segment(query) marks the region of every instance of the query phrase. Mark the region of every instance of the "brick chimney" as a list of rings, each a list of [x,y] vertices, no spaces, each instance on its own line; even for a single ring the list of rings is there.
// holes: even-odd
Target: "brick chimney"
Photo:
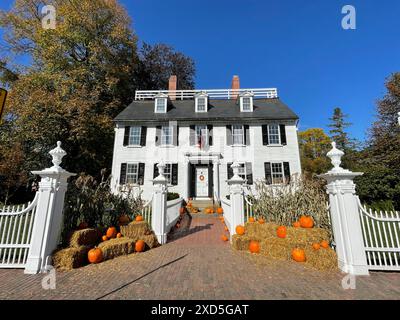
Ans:
[[[239,76],[235,75],[234,75],[232,80],[232,84],[231,89],[234,90],[239,90],[240,88],[240,83]],[[237,99],[239,93],[240,92],[236,91],[232,93],[231,99]]]
[[[168,90],[171,91],[176,91],[177,89],[177,76],[175,75],[171,75],[169,79],[169,86]],[[172,100],[176,100],[176,94],[169,94],[169,98]]]

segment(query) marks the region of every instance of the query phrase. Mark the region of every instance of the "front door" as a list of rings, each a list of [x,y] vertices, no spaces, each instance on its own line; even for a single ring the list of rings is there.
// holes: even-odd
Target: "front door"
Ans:
[[[209,168],[207,167],[196,167],[196,183],[195,181],[196,189],[196,197],[208,197],[209,189],[209,180],[208,182]]]

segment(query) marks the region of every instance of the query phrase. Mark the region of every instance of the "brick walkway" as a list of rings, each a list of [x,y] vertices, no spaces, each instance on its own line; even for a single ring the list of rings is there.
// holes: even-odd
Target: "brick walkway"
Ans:
[[[134,254],[67,272],[57,272],[57,286],[55,290],[42,290],[41,285],[42,275],[24,275],[22,270],[14,270],[0,269],[0,299],[173,299],[400,299],[400,273],[374,273],[369,277],[357,277],[356,290],[343,290],[341,286],[342,274],[321,272],[306,268],[302,265],[290,262],[276,262],[266,258],[232,250],[228,244],[221,241],[220,237],[223,232],[223,224],[215,218],[194,218],[188,234],[163,246],[141,254]]]

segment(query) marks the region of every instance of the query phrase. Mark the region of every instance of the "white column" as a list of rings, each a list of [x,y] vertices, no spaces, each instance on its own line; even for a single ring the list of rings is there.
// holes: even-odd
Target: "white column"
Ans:
[[[230,230],[231,236],[235,234],[235,230],[238,225],[244,225],[244,193],[243,186],[245,182],[242,178],[238,175],[240,166],[236,161],[231,165],[234,174],[232,178],[228,182],[230,189],[231,214],[231,224]]]
[[[331,221],[333,233],[335,241],[339,268],[344,272],[355,275],[369,275],[361,225],[360,220],[358,204],[358,200],[355,189],[356,185],[352,181],[357,176],[363,175],[361,173],[357,173],[346,170],[340,167],[341,157],[345,154],[336,148],[336,144],[332,142],[333,148],[328,154],[332,161],[334,168],[327,173],[320,176],[328,180],[327,193],[329,194]]]
[[[29,252],[25,269],[25,273],[34,274],[45,270],[46,266],[51,264],[50,258],[52,253],[57,247],[59,240],[62,224],[65,193],[67,189],[67,179],[75,174],[69,173],[60,167],[61,162],[66,153],[61,147],[61,142],[57,142],[57,147],[49,152],[53,158],[53,167],[40,171],[33,171],[32,173],[38,175],[42,178],[39,184],[39,196],[34,224]]]
[[[152,228],[160,244],[165,244],[167,240],[166,225],[167,203],[167,195],[168,189],[167,185],[168,181],[164,175],[165,164],[162,160],[157,166],[159,170],[159,176],[153,180],[154,190],[152,206]]]
[[[219,199],[221,198],[220,193],[219,175],[219,164],[220,164],[219,160],[215,160],[213,163],[213,179],[214,191]]]

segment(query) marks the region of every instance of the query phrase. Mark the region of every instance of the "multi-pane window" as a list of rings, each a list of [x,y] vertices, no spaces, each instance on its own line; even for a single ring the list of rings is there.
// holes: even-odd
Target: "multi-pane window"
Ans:
[[[195,139],[196,145],[203,146],[207,145],[208,135],[208,130],[206,125],[196,125],[195,128]]]
[[[172,145],[173,143],[173,127],[169,126],[163,126],[161,130],[161,145]]]
[[[273,125],[269,125],[268,128],[269,144],[280,144],[280,136],[279,125],[277,124],[271,124]]]
[[[246,164],[244,163],[239,163],[240,166],[238,175],[243,179],[245,180],[247,179],[246,168]]]
[[[166,111],[167,99],[165,98],[156,98],[155,100],[156,108],[156,112],[159,113],[165,113]]]
[[[243,125],[233,125],[232,128],[232,137],[233,145],[244,145],[244,129]]]
[[[172,164],[170,163],[166,164],[165,163],[164,175],[166,178],[168,182],[168,184],[171,184],[172,182]]]
[[[273,184],[283,184],[284,182],[284,176],[283,167],[282,163],[271,163],[272,185]]]
[[[127,164],[126,179],[126,183],[129,184],[137,184],[138,182],[138,175],[139,165],[136,163],[129,163],[131,164]]]
[[[251,111],[252,107],[251,109],[251,98],[249,97],[243,97],[242,100],[242,110],[245,111]]]
[[[132,126],[130,127],[129,136],[129,145],[140,145],[141,135],[141,127],[136,126]]]
[[[208,111],[206,109],[206,98],[204,97],[201,97],[197,98],[197,112],[204,112]]]

